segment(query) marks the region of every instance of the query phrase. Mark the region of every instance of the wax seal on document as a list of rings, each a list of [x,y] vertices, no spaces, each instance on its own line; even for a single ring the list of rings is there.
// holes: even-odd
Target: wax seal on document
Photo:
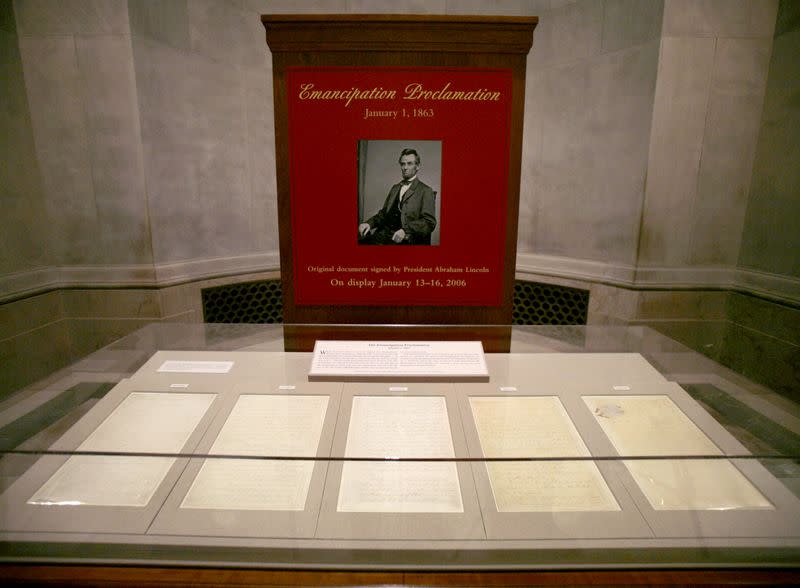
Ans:
[[[606,404],[596,408],[594,412],[599,416],[605,418],[613,418],[624,414],[624,410],[619,406],[615,404]]]

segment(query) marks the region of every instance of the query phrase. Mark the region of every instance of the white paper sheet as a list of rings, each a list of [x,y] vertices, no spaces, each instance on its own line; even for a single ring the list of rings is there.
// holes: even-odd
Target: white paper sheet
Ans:
[[[241,395],[222,428],[209,453],[213,454],[234,455],[312,457],[316,455],[321,435],[328,403],[328,396],[273,395]],[[212,459],[205,461],[182,503],[181,508],[227,509],[232,510],[304,510],[315,462],[221,459]]]
[[[297,511],[304,511],[314,467],[313,461],[276,461],[258,460],[220,459],[218,460],[206,460],[181,504],[181,508],[195,509]]]
[[[747,509],[770,509],[774,508],[771,504],[735,466],[728,461],[710,460],[642,460],[640,461],[627,461],[626,465],[652,506],[656,510],[724,510]]]
[[[584,396],[584,401],[620,455],[626,456],[670,456],[722,455],[720,449],[666,395],[621,395],[617,396]],[[774,508],[745,476],[728,461],[716,460],[631,460],[624,462],[654,510],[701,510],[768,509]]]
[[[405,462],[344,462],[339,497],[338,512],[407,513],[463,513],[463,508],[457,471],[455,463]]]
[[[353,401],[345,453],[346,457],[392,457],[453,458],[454,453],[445,398],[436,396],[397,397],[382,396],[355,396]],[[464,512],[456,464],[452,462],[344,462],[337,509],[346,512]]]
[[[470,403],[484,457],[569,457],[590,456],[589,451],[557,397],[470,397]],[[487,469],[498,512],[603,511],[616,510],[620,508],[595,464],[587,461],[559,461],[555,462],[517,462],[487,463]]]
[[[614,396],[584,396],[583,399],[619,453],[623,455],[699,455],[720,454],[720,449],[665,395],[616,395]]]
[[[119,405],[77,449],[81,451],[140,452],[179,453],[215,398],[214,394],[154,393],[133,392]],[[29,500],[29,504],[120,506],[146,506],[174,462],[174,458],[111,456],[74,456],[69,458],[43,486]]]

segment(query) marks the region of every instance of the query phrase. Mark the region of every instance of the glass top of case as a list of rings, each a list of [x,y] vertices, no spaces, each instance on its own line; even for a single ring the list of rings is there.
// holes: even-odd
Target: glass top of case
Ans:
[[[664,565],[681,549],[683,563],[790,564],[800,561],[800,406],[646,327],[497,327],[510,331],[510,352],[485,354],[489,381],[308,381],[311,352],[285,352],[282,325],[154,324],[141,329],[22,390],[0,404],[0,519],[5,557],[16,562],[53,543],[79,560],[86,556],[77,546],[88,533],[100,543],[115,545],[102,556],[124,561],[127,543],[156,546],[175,557],[197,563],[199,544],[215,562],[214,545],[239,550],[232,559],[246,561],[255,547],[271,547],[277,561],[299,546],[304,565],[322,564],[320,548],[345,549],[340,565],[366,564],[363,541],[398,565],[419,565],[419,541],[435,552],[447,551],[450,565],[508,566],[510,553],[523,553],[530,567],[565,561],[563,549],[586,545],[606,553],[594,563],[615,565],[635,551],[641,565]],[[436,340],[436,327],[399,325],[396,340]],[[449,339],[474,340],[476,328],[446,326]],[[346,325],[354,340],[369,338],[370,325]]]

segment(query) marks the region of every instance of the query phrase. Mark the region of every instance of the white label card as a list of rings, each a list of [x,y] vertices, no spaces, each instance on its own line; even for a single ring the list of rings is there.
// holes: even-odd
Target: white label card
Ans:
[[[229,373],[234,364],[234,361],[199,361],[167,360],[156,370],[161,373],[213,373],[224,374]]]
[[[320,341],[315,344],[310,376],[386,376],[489,377],[481,341],[428,342],[422,341]]]

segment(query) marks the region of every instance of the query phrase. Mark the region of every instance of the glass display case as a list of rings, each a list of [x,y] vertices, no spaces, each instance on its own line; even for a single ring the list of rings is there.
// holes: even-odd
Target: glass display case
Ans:
[[[3,563],[74,563],[361,570],[512,570],[707,567],[795,568],[800,562],[800,407],[646,327],[512,327],[510,353],[486,354],[489,382],[352,381],[310,382],[311,353],[284,353],[282,326],[154,324],[123,338],[0,404],[2,494],[0,503]],[[414,340],[414,327],[403,326],[403,338]],[[366,329],[352,325],[353,339]]]

